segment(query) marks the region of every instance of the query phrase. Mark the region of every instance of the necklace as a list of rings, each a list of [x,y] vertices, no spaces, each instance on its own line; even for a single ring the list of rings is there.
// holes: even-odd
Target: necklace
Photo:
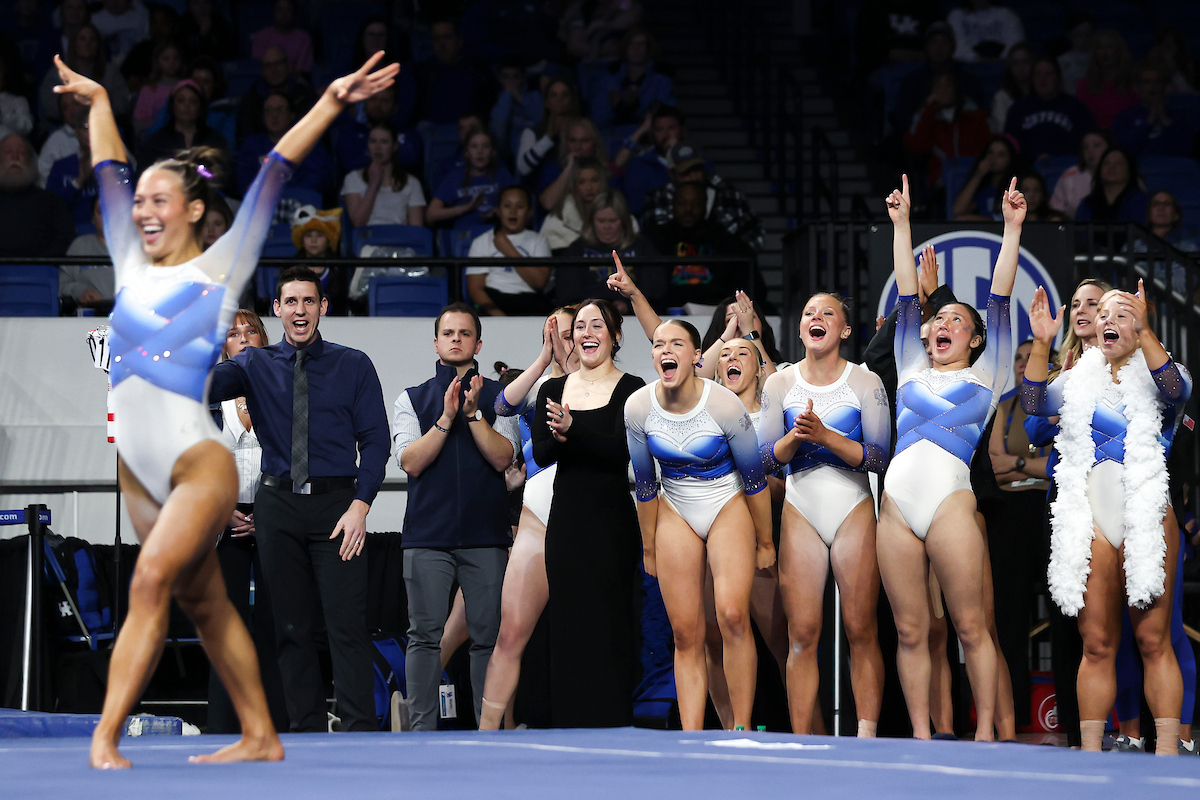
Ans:
[[[610,367],[605,373],[605,374],[595,379],[590,379],[584,378],[580,375],[581,380],[586,382],[590,385],[584,394],[585,398],[590,396],[590,392],[594,389],[596,383],[608,377],[616,368],[611,364]]]

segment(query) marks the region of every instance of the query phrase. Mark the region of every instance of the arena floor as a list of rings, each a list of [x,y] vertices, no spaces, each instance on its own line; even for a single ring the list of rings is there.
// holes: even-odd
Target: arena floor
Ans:
[[[812,797],[981,798],[1094,798],[1129,789],[1143,796],[1200,788],[1200,759],[1080,753],[1062,748],[1032,745],[815,737],[716,731],[693,733],[621,729],[478,733],[287,735],[287,761],[275,764],[191,765],[187,756],[213,750],[233,739],[227,736],[126,738],[123,751],[136,765],[128,772],[99,773],[86,767],[87,739],[11,739],[0,741],[0,796],[5,798],[62,797],[122,798],[158,796],[220,798],[382,798],[386,797],[441,798],[656,798]]]

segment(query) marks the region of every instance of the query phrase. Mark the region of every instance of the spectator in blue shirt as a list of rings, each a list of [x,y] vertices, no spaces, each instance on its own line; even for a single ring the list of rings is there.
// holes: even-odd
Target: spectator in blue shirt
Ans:
[[[626,33],[622,46],[623,60],[614,64],[609,73],[600,81],[590,103],[591,119],[602,129],[614,126],[638,125],[653,105],[675,105],[673,79],[655,70],[655,60],[658,54],[657,42],[647,30],[634,27]]]
[[[319,278],[305,267],[292,267],[281,274],[273,309],[283,324],[283,341],[261,348],[249,348],[212,369],[210,401],[245,397],[262,449],[262,482],[255,499],[255,519],[264,571],[274,603],[279,662],[292,731],[327,731],[326,697],[314,635],[318,596],[328,634],[339,711],[345,731],[376,730],[370,645],[366,625],[367,561],[360,556],[365,542],[366,516],[383,481],[390,450],[388,421],[377,372],[365,353],[322,340],[317,328],[327,306]],[[302,447],[294,442],[294,420],[302,420],[308,432]],[[307,473],[293,476],[293,465]]]
[[[631,160],[626,168],[624,182],[624,191],[631,212],[636,216],[640,216],[643,210],[645,196],[652,190],[667,184],[671,178],[667,155],[675,145],[686,138],[686,119],[682,111],[673,106],[663,106],[652,115],[653,148]]]
[[[516,182],[510,172],[499,161],[493,138],[490,132],[478,128],[467,139],[465,164],[455,167],[439,185],[428,208],[426,218],[428,224],[449,223],[454,230],[487,225],[493,221],[501,189]]]
[[[1112,132],[1118,143],[1135,157],[1150,156],[1189,156],[1192,150],[1194,132],[1184,119],[1173,117],[1167,113],[1165,98],[1166,83],[1160,69],[1150,63],[1139,68],[1135,86],[1140,99],[1138,104],[1117,112],[1112,125]]]
[[[1118,146],[1108,150],[1101,158],[1094,177],[1092,193],[1081,202],[1076,212],[1075,219],[1081,222],[1132,222],[1143,223],[1147,217],[1147,196],[1139,187],[1136,163],[1131,155]]]
[[[296,114],[289,97],[281,92],[271,92],[263,101],[263,120],[264,132],[250,135],[243,142],[237,154],[237,173],[239,194],[245,194],[258,173],[263,159],[295,122]],[[329,195],[334,187],[335,176],[333,158],[319,141],[303,162],[297,165],[288,185],[315,190],[324,197]]]
[[[1078,153],[1082,137],[1096,126],[1091,112],[1082,102],[1062,92],[1060,67],[1056,59],[1042,58],[1034,64],[1032,76],[1033,93],[1017,101],[1009,109],[1005,124],[1005,133],[1015,137],[1020,147],[1020,151],[1027,162],[1033,163],[1044,156],[1064,156]]]

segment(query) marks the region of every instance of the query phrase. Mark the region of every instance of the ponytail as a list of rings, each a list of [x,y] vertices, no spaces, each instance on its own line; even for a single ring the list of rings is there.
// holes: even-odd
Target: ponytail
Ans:
[[[215,207],[220,199],[217,187],[223,183],[224,173],[222,152],[212,147],[194,147],[176,153],[174,157],[156,162],[153,167],[171,172],[178,176],[181,182],[181,186],[187,205],[198,199],[204,203],[205,213],[193,226],[195,236],[199,240],[208,210]]]

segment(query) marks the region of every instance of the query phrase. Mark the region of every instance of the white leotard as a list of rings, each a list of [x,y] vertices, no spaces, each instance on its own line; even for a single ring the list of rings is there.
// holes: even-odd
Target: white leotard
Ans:
[[[658,402],[655,392],[658,381],[639,389],[626,401],[625,414],[628,441],[637,497],[644,502],[658,496],[655,461],[660,468],[663,496],[700,538],[706,540],[711,526],[727,502],[741,492],[752,495],[767,487],[754,427],[740,399],[731,391],[704,378],[701,399],[692,410],[682,414],[667,412]]]
[[[556,475],[557,463],[553,463],[544,468],[538,465],[533,457],[530,424],[536,411],[536,400],[541,386],[551,376],[545,375],[537,380],[529,392],[519,405],[511,405],[507,402],[503,390],[498,394],[495,405],[496,413],[501,416],[509,416],[518,415],[523,455],[526,466],[526,479],[522,497],[524,505],[545,527],[553,499],[553,488]]]
[[[761,402],[763,419],[759,431],[766,467],[786,466],[785,501],[798,511],[815,530],[827,546],[831,545],[843,521],[864,499],[872,497],[867,471],[881,473],[886,465],[890,446],[890,410],[886,394],[879,377],[863,366],[847,362],[842,374],[833,383],[823,386],[812,385],[804,379],[798,363],[769,376],[765,383]],[[860,465],[852,467],[826,448],[804,442],[788,465],[779,465],[774,456],[774,444],[791,430],[797,417],[806,410],[810,399],[815,413],[826,427],[863,445],[863,459]]]
[[[272,151],[250,189],[230,230],[201,255],[179,266],[154,267],[145,256],[132,216],[133,189],[128,164],[105,160],[95,168],[101,196],[106,241],[114,263],[117,293],[109,334],[115,438],[120,457],[155,500],[164,504],[170,492],[172,472],[180,455],[202,440],[219,438],[207,401],[209,372],[218,357],[244,285],[253,275],[282,187],[292,173],[292,165]]]

